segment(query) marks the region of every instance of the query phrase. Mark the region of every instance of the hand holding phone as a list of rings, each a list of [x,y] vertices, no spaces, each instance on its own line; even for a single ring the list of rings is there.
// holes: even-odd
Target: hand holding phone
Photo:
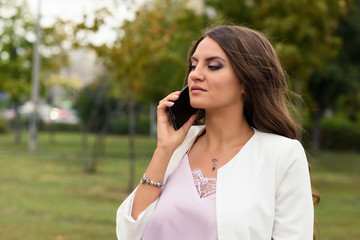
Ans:
[[[177,101],[175,101],[173,106],[168,108],[169,113],[171,121],[175,130],[177,130],[181,128],[188,120],[193,114],[195,114],[198,109],[194,108],[190,105],[189,90],[187,84],[181,91],[180,95]]]

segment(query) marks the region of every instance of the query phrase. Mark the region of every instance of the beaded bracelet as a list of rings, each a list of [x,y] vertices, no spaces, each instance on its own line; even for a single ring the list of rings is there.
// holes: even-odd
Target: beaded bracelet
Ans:
[[[145,183],[150,185],[158,187],[162,187],[164,185],[163,182],[159,181],[161,182],[154,182],[151,180],[147,178],[146,179],[145,172],[142,179],[141,178],[141,183]]]

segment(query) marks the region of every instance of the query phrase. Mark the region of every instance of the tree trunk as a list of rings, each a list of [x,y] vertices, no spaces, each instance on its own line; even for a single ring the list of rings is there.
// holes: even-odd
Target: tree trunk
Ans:
[[[128,191],[130,192],[134,189],[135,175],[135,158],[136,160],[135,153],[135,119],[135,97],[133,92],[130,93],[129,110],[129,126],[128,124],[129,130],[129,151],[130,155],[129,174],[129,180]]]
[[[149,115],[150,113],[150,136],[152,137],[156,137],[157,135],[157,124],[156,113],[157,109],[155,108],[157,108],[155,104],[153,103],[151,103],[150,106]]]
[[[112,120],[118,115],[123,106],[123,104],[121,100],[120,99],[117,103],[116,108],[112,111],[111,106],[110,108],[110,103],[105,103],[106,115],[106,117],[103,125],[94,140],[93,151],[90,161],[90,165],[87,172],[94,173],[97,171],[97,166],[98,160],[100,156],[105,154],[105,150],[106,144],[105,142],[106,138],[105,138],[109,128]]]
[[[303,116],[302,112],[303,108],[303,103],[301,98],[302,94],[302,84],[300,79],[298,78],[300,77],[296,77],[295,80],[295,89],[296,95],[297,93],[299,97],[295,99],[295,105],[297,112],[298,119],[298,123],[300,126],[301,129],[303,126]],[[302,131],[299,131],[298,134],[298,138],[301,142],[303,136],[302,135]]]
[[[88,132],[86,126],[82,126],[82,143],[83,161],[83,167],[85,172],[87,172],[89,168],[90,157],[89,154],[89,150],[88,145],[89,147],[88,140]]]
[[[14,144],[18,145],[19,144],[21,143],[21,128],[22,130],[21,121],[21,117],[19,111],[19,107],[17,103],[15,103],[15,110],[14,127],[15,134],[14,135]]]
[[[94,103],[90,116],[88,120],[83,126],[83,147],[86,147],[83,150],[84,156],[83,154],[84,170],[85,172],[92,173],[96,172],[96,163],[92,162],[95,161],[95,162],[97,161],[93,159],[94,154],[91,155],[93,156],[90,156],[88,148],[87,135],[88,130],[89,131],[90,127],[95,120],[97,112],[101,102],[103,99],[105,95],[106,91],[109,86],[109,84],[104,84],[100,89],[95,98]],[[93,141],[96,141],[96,137],[95,140]],[[96,147],[96,145],[93,146]],[[93,152],[95,151],[94,149]]]
[[[89,165],[87,171],[89,173],[96,173],[97,169],[97,164],[100,153],[101,155],[102,142],[102,138],[101,133],[94,135],[93,149],[92,147],[92,154],[89,160]]]
[[[321,124],[322,112],[319,108],[315,110],[313,127],[312,140],[312,144],[311,149],[313,154],[317,154],[320,152],[321,148]]]
[[[102,127],[96,135],[94,141],[92,155],[90,161],[89,173],[95,173],[97,170],[97,166],[98,160],[100,156],[105,154],[105,136],[107,132],[108,128],[110,124],[112,114],[108,104],[105,102],[106,115],[104,123]]]
[[[48,126],[49,127],[48,134],[49,143],[55,144],[53,143],[55,143],[55,139],[56,125],[55,123],[50,122]]]

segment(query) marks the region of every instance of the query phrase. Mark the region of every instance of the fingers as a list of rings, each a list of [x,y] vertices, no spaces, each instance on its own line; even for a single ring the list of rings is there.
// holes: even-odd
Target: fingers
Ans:
[[[180,129],[182,129],[187,133],[191,126],[192,126],[198,115],[197,113],[196,113],[192,115],[189,119]]]
[[[171,120],[169,116],[169,113],[166,108],[173,106],[175,101],[177,101],[180,95],[180,91],[171,93],[160,101],[157,110],[157,132],[158,146],[167,147],[171,148],[175,146],[179,146],[184,139],[195,120],[197,116],[197,114],[192,115],[186,123],[177,131],[173,128]]]
[[[181,91],[179,91],[171,93],[159,102],[158,108],[170,107],[174,105],[174,101],[175,101],[179,98],[180,92]]]
[[[179,98],[180,94],[180,91],[176,91],[178,92],[173,92],[171,93],[159,102],[159,104],[157,107],[157,120],[158,124],[165,123],[163,124],[169,125],[168,128],[170,128],[171,124],[168,113],[167,108],[173,106],[175,101]]]

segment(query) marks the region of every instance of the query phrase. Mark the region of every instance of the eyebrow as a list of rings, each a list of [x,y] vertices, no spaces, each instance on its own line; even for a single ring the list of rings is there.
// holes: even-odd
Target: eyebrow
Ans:
[[[220,60],[224,62],[226,62],[225,59],[222,58],[218,56],[215,56],[211,57],[204,59],[208,62],[209,61],[216,60]],[[197,62],[200,61],[196,58],[192,56],[191,59],[197,61]]]

